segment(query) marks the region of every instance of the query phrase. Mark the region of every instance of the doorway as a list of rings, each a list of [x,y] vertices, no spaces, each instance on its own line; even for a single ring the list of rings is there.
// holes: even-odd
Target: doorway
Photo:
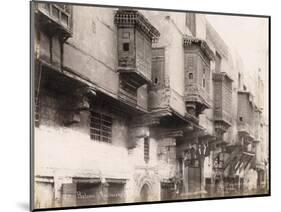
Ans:
[[[146,184],[145,183],[141,189],[140,194],[140,201],[143,202],[147,202],[149,199],[149,190],[150,190],[148,185]]]

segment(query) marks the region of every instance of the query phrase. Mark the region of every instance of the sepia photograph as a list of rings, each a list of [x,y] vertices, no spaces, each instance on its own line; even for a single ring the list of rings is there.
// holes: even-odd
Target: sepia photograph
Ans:
[[[31,206],[33,210],[110,206],[233,198],[266,196],[270,195],[270,127],[269,119],[270,33],[270,16],[159,9],[57,2],[32,1],[30,6],[31,24],[31,110],[32,114],[31,167]]]

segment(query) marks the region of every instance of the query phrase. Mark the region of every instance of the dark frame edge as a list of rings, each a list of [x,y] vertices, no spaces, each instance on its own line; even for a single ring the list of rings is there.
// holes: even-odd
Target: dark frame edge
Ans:
[[[131,206],[140,205],[159,204],[173,203],[186,202],[195,202],[211,200],[233,200],[243,198],[250,198],[265,197],[269,197],[271,196],[269,192],[268,194],[257,194],[253,195],[237,196],[233,196],[209,198],[191,199],[174,200],[162,201],[141,202],[129,203],[114,204],[96,205],[78,206],[51,208],[46,208],[34,209],[31,211],[52,211],[61,210],[80,209],[100,208],[111,207],[116,207]]]
[[[29,51],[30,57],[30,87],[29,85],[30,93],[30,149],[29,147],[30,155],[29,154],[30,161],[30,173],[29,171],[30,177],[30,184],[29,205],[29,209],[30,211],[34,211],[34,182],[34,123],[34,94],[34,82],[33,78],[34,74],[34,56],[33,52],[34,46],[34,32],[35,28],[34,21],[34,1],[30,0],[29,5],[30,11],[29,15],[30,23],[30,32],[29,30],[30,36],[30,41],[29,39],[30,45],[30,53]]]
[[[268,108],[269,106],[268,115],[268,136],[269,142],[268,146],[269,168],[269,172],[268,170],[269,178],[269,195],[271,196],[271,158],[271,16],[269,16],[268,19]]]
[[[35,0],[31,0],[31,1],[39,3],[47,3],[45,2],[52,3],[69,4],[77,6],[91,6],[95,7],[114,8],[126,8],[130,9],[149,10],[154,10],[172,12],[189,12],[203,14],[216,15],[220,15],[239,16],[251,17],[260,18],[268,18],[272,16],[268,15],[253,14],[239,13],[223,12],[215,11],[217,12],[207,11],[193,10],[173,9],[155,8],[153,7],[149,8],[145,7],[135,6],[115,5],[110,5],[96,4],[86,3],[66,2],[53,1]]]

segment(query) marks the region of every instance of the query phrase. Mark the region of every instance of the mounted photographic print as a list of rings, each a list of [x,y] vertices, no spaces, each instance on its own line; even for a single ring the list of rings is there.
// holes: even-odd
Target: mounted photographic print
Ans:
[[[140,8],[55,2],[31,1],[31,8],[31,210],[79,208],[199,200],[208,200],[222,198],[270,196],[270,119],[269,112],[270,94],[269,90],[270,68],[270,16],[252,15]]]

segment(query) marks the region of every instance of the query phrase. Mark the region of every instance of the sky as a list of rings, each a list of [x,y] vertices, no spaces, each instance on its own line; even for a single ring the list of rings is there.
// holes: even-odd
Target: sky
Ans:
[[[218,15],[207,15],[206,17],[207,19],[220,35],[229,47],[230,48],[235,51],[239,54],[243,62],[245,77],[250,85],[253,77],[257,75],[259,67],[261,70],[261,76],[264,82],[265,90],[265,100],[269,99],[268,98],[268,33],[268,19],[264,18],[250,17]],[[268,110],[267,105],[265,109]]]
[[[268,30],[267,19],[263,18],[249,17],[231,16],[213,15],[207,15],[207,20],[211,23],[227,44],[231,49],[236,50],[243,60],[243,64],[246,71],[252,72],[257,71],[260,67],[264,73],[268,73],[267,66],[268,42]]]

